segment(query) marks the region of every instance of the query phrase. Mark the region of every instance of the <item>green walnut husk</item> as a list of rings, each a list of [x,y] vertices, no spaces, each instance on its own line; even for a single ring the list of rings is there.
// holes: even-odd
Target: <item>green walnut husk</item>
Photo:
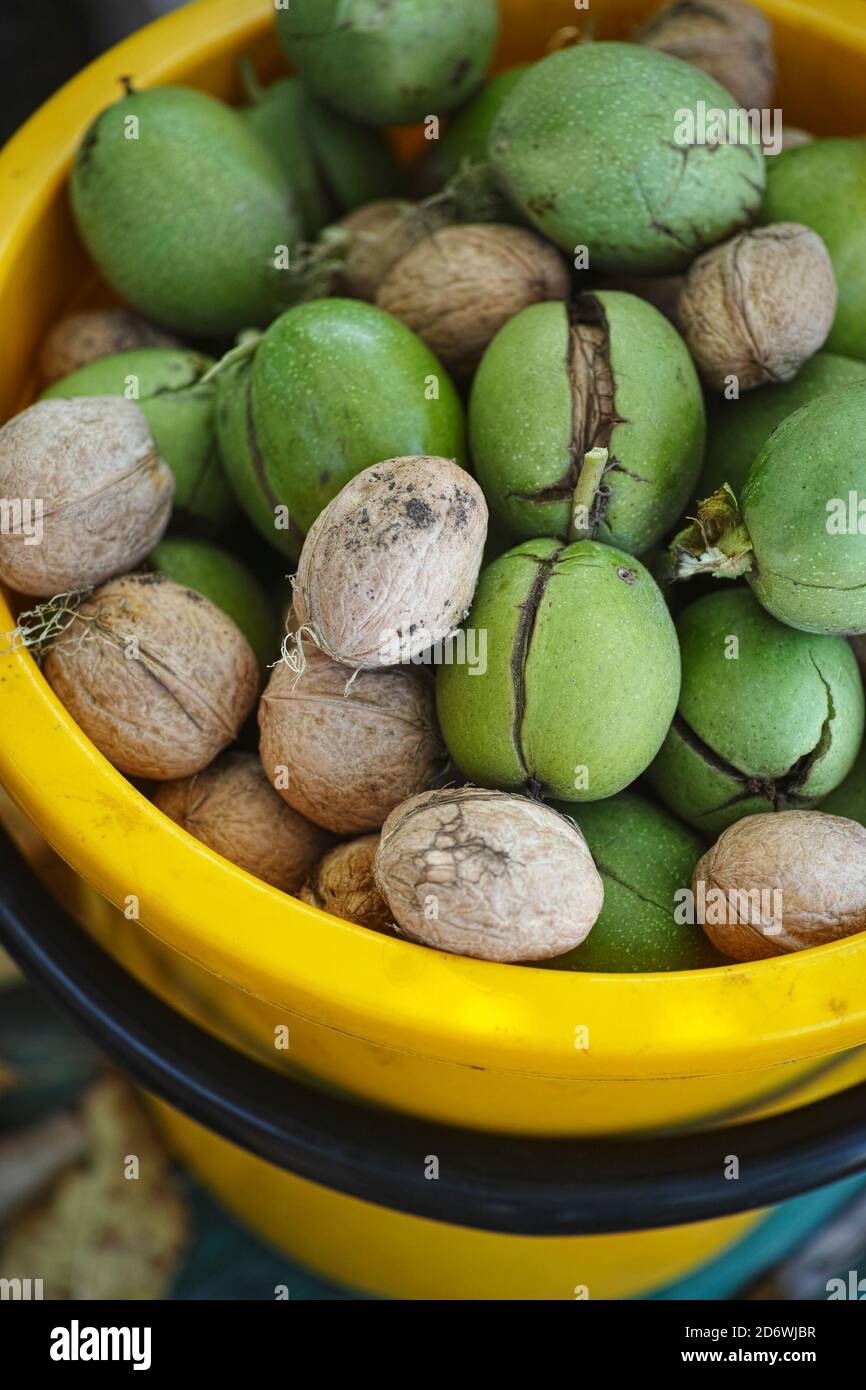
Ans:
[[[134,389],[134,400],[144,413],[159,453],[176,478],[174,511],[180,522],[212,532],[223,530],[236,513],[236,503],[222,468],[217,445],[215,411],[216,383],[200,383],[213,364],[213,359],[187,349],[139,348],[103,357],[76,370],[44,390],[43,397],[87,397],[107,395],[126,395]]]
[[[826,392],[786,418],[766,441],[749,473],[739,504],[727,485],[699,504],[696,520],[676,537],[670,548],[670,573],[677,579],[708,572],[718,578],[747,578],[758,601],[779,621],[809,632],[839,634],[866,633],[866,508],[861,500],[866,467],[866,386],[865,382]]]
[[[604,906],[588,937],[580,946],[549,963],[546,968],[601,973],[656,972],[704,968],[727,963],[709,942],[700,926],[676,921],[677,894],[690,887],[694,867],[707,848],[703,841],[666,811],[631,790],[579,808],[562,803],[556,808],[577,820],[604,883]]]
[[[265,593],[252,573],[236,557],[217,545],[195,538],[169,536],[162,540],[150,554],[149,563],[156,571],[177,583],[202,594],[231,618],[247,639],[261,666],[277,660],[280,648],[280,637],[277,619]]]
[[[470,96],[483,79],[497,37],[498,11],[496,0],[400,0],[399,5],[375,0],[293,0],[290,6],[276,11],[277,34],[293,68],[319,99],[346,115],[368,125],[409,124],[456,109]]]
[[[281,267],[279,247],[292,248],[300,238],[299,220],[280,167],[238,113],[206,93],[164,85],[140,93],[130,91],[96,118],[84,135],[72,169],[70,187],[73,209],[83,241],[106,279],[123,298],[154,321],[188,334],[219,336],[267,323],[291,301],[295,290],[290,271]]]
[[[414,333],[391,315],[362,301],[334,298],[299,305],[277,319],[250,353],[220,373],[217,411],[220,447],[225,468],[242,508],[269,542],[296,560],[304,535],[320,512],[353,476],[384,459],[412,455],[436,455],[464,461],[465,427],[462,406],[444,368]]]
[[[783,152],[767,164],[767,185],[761,220],[767,223],[794,221],[807,225],[821,236],[829,252],[838,287],[838,304],[834,323],[825,345],[829,351],[866,360],[866,139],[821,139]]]
[[[866,827],[866,743],[864,743],[849,774],[830,795],[821,802],[820,811],[853,820]]]
[[[659,798],[684,820],[711,838],[745,815],[812,807],[842,781],[854,764],[864,733],[864,696],[857,660],[844,638],[800,632],[773,619],[745,587],[706,595],[686,609],[676,621],[682,657],[682,687],[676,717],[648,776]]]
[[[703,396],[696,371],[681,336],[651,304],[617,290],[578,295],[570,304],[554,302],[530,306],[508,322],[491,343],[476,374],[470,402],[470,444],[477,475],[494,514],[515,537],[546,535],[566,539],[578,532],[639,554],[671,531],[691,497],[703,459],[706,426]],[[584,457],[596,448],[606,448],[609,454],[600,477],[592,477]]]
[[[305,236],[311,238],[342,214],[368,202],[393,195],[400,188],[400,172],[386,135],[348,120],[316,100],[297,78],[285,78],[261,89],[247,68],[246,79],[253,104],[239,112],[276,159],[295,198]]]
[[[481,785],[553,797],[570,802],[600,800],[625,788],[646,768],[662,744],[675,710],[679,691],[680,661],[675,630],[660,590],[641,564],[619,549],[584,540],[566,547],[551,539],[534,539],[507,552],[482,572],[463,638],[447,651],[437,673],[437,706],[442,731],[452,758],[467,777]]]
[[[706,458],[696,491],[699,498],[707,498],[726,482],[738,496],[744,487],[750,470],[762,447],[777,426],[792,413],[826,391],[843,387],[866,379],[866,364],[853,359],[821,351],[803,366],[793,381],[779,385],[769,385],[746,393],[740,399],[728,400],[715,394],[709,401]]]
[[[764,160],[759,137],[747,127],[745,143],[697,144],[681,113],[697,113],[700,101],[710,110],[729,111],[739,103],[708,75],[669,54],[631,44],[594,41],[552,53],[530,69],[506,101],[491,131],[489,153],[501,185],[516,206],[543,232],[564,249],[588,246],[592,270],[666,274],[685,269],[700,252],[750,223],[759,213],[764,186]]]
[[[507,214],[511,209],[499,192],[496,178],[487,158],[490,132],[506,99],[527,70],[529,64],[520,64],[492,77],[452,119],[445,133],[437,141],[431,142],[430,148],[420,162],[415,175],[423,192],[429,192],[443,187],[471,166],[480,172],[487,192]]]

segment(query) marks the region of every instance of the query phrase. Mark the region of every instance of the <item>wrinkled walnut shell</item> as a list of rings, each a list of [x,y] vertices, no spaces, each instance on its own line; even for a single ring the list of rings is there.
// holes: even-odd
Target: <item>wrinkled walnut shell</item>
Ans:
[[[473,373],[489,343],[504,324],[527,306],[541,301],[566,299],[571,279],[561,254],[536,234],[523,228],[494,224],[447,226],[418,244],[393,266],[376,293],[376,304],[411,327],[454,375],[465,380]]]
[[[420,241],[448,222],[448,216],[443,209],[396,199],[385,199],[372,202],[351,212],[336,225],[349,236],[338,278],[338,292],[349,297],[373,302],[379,287],[393,266]]]
[[[572,821],[550,808],[519,795],[466,787],[429,792],[415,797],[395,809],[385,822],[375,866],[375,879],[401,930],[412,940],[449,952],[503,963],[554,958],[579,945],[587,937],[601,910],[605,889],[584,838]]]
[[[305,643],[306,666],[300,677],[281,661],[275,668],[259,705],[260,757],[271,783],[289,805],[319,825],[340,834],[357,834],[379,829],[388,814],[398,803],[430,784],[444,767],[445,751],[436,725],[431,684],[425,675],[409,668],[360,673],[346,690],[353,673]]]
[[[250,645],[230,618],[204,597],[157,574],[124,576],[108,582],[81,604],[76,617],[49,650],[44,663],[44,674],[72,717],[107,759],[127,775],[158,780],[186,777],[206,767],[235,738],[254,703],[259,681],[258,663]]]
[[[39,362],[41,374],[48,385],[80,367],[106,356],[138,348],[179,346],[179,340],[157,328],[141,316],[131,311],[116,309],[102,309],[74,313],[59,320],[48,333],[42,345]]]
[[[775,85],[775,63],[771,27],[765,15],[756,6],[736,0],[672,0],[634,33],[636,42],[667,52],[705,71],[730,92],[741,107],[759,109],[768,105]]]
[[[298,895],[302,901],[346,920],[375,931],[394,933],[392,914],[375,884],[373,869],[379,842],[378,834],[361,837],[348,843],[338,845],[326,854],[314,870]]]
[[[712,388],[723,390],[729,377],[736,377],[740,391],[792,380],[804,363],[822,347],[832,326],[837,302],[837,288],[831,260],[822,239],[810,229],[795,223],[780,223],[745,231],[698,257],[690,268],[677,306],[682,333],[701,373]]]
[[[0,429],[0,497],[42,504],[42,539],[32,544],[24,528],[0,531],[0,579],[20,592],[43,597],[91,587],[138,564],[159,541],[169,521],[174,493],[174,476],[159,457],[144,415],[137,405],[119,396],[42,400],[15,417]]]
[[[295,895],[331,841],[327,833],[293,810],[273,790],[255,753],[228,752],[206,769],[190,777],[163,783],[154,796],[154,804],[187,832],[226,859],[275,888]]]
[[[764,959],[828,943],[866,930],[866,828],[851,820],[817,811],[796,810],[747,816],[726,829],[697,865],[692,880],[699,920],[712,944],[737,962]],[[747,901],[731,894],[755,895]],[[706,901],[703,912],[700,908],[702,892]],[[722,896],[710,899],[712,889]]]
[[[486,542],[488,512],[484,496],[474,479],[453,461],[436,457],[416,456],[386,460],[355,476],[317,517],[304,542],[294,586],[294,608],[300,625],[307,627],[322,650],[338,661],[355,668],[374,669],[409,661],[447,637],[458,627],[471,605]]]

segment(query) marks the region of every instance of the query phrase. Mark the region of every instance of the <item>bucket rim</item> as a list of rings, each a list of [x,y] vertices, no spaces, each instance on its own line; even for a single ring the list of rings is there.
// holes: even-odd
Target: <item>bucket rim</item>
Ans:
[[[128,930],[146,930],[214,975],[266,1002],[393,1049],[466,1065],[576,1079],[637,1081],[746,1072],[835,1053],[866,1043],[866,934],[772,960],[698,971],[630,975],[563,973],[456,957],[367,931],[286,896],[245,873],[195,840],[161,813],[96,750],[58,701],[28,653],[0,655],[0,778],[17,804],[74,870],[122,910],[132,894],[140,899],[140,922],[128,921]],[[104,54],[52,97],[10,141],[0,158],[0,298],[26,241],[60,189],[81,130],[117,93],[118,74],[130,73],[144,85],[175,79],[209,59],[220,60],[264,39],[273,14],[273,0],[200,0],[155,22]],[[770,17],[834,30],[866,60],[866,27],[861,0],[834,0],[817,13],[794,0],[763,0]],[[5,595],[0,600],[0,630],[15,627]],[[577,1047],[578,1029],[586,1029],[590,1047]]]

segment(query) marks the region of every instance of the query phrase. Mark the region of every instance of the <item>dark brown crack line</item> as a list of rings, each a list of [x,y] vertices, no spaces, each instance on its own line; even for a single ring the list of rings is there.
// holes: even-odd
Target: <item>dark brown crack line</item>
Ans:
[[[677,712],[672,725],[685,744],[711,768],[741,785],[742,791],[702,814],[711,814],[755,797],[765,799],[777,810],[786,805],[808,807],[814,798],[801,795],[798,789],[804,785],[815,763],[825,756],[829,748],[831,736],[830,725],[835,713],[827,684],[819,670],[818,673],[827,693],[828,712],[815,747],[796,761],[786,773],[776,779],[746,774],[716,753]]]
[[[572,412],[568,467],[561,478],[547,487],[534,491],[508,493],[510,498],[538,505],[571,501],[580,476],[586,453],[595,448],[609,448],[612,434],[616,426],[627,422],[617,414],[615,406],[615,385],[610,362],[610,336],[608,323],[602,304],[593,293],[575,295],[567,305],[568,333],[565,367],[571,390]],[[611,490],[609,484],[603,484],[597,492],[591,509],[590,524],[595,534],[603,520],[609,504]],[[613,456],[604,469],[604,476],[613,471],[627,472]]]
[[[539,797],[543,790],[543,784],[527,767],[521,740],[521,731],[526,708],[526,670],[532,638],[538,613],[545,591],[562,551],[558,549],[544,559],[536,558],[538,568],[526,598],[520,606],[520,615],[513,645],[510,664],[514,706],[514,714],[512,724],[512,741],[514,750],[525,779],[525,789],[532,796]]]

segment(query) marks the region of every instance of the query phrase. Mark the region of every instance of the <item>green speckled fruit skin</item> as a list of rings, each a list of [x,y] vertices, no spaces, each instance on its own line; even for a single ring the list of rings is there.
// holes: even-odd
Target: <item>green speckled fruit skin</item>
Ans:
[[[604,883],[604,906],[587,939],[579,947],[550,962],[546,968],[598,973],[654,972],[704,968],[728,963],[712,946],[700,926],[675,922],[676,893],[690,887],[693,869],[707,847],[702,840],[663,809],[630,790],[606,800],[576,808],[563,803],[556,808],[575,819],[583,833]]]
[[[237,558],[220,547],[198,539],[170,536],[161,541],[148,558],[155,569],[173,581],[202,594],[234,620],[249,642],[262,666],[277,659],[280,645],[277,621],[265,594],[255,577]]]
[[[473,674],[472,665],[446,662],[437,671],[437,709],[447,748],[464,774],[479,785],[532,792],[572,802],[601,800],[625,788],[644,770],[661,746],[677,704],[681,663],[674,626],[658,587],[643,566],[622,551],[587,540],[565,548],[551,539],[536,539],[509,551],[483,570],[466,627],[487,635],[486,671]]]
[[[658,796],[681,818],[711,838],[743,816],[813,806],[843,780],[854,762],[863,736],[864,704],[862,683],[854,653],[844,638],[801,633],[774,620],[761,608],[747,587],[715,592],[690,605],[676,620],[684,668],[677,716],[648,776]]]
[[[552,53],[530,69],[506,101],[491,133],[489,151],[504,190],[541,231],[566,250],[587,245],[592,270],[661,274],[684,270],[697,254],[751,222],[759,212],[764,186],[764,159],[759,143],[685,147],[677,143],[678,111],[696,110],[698,101],[725,112],[738,105],[728,92],[705,73],[669,54],[629,43],[591,42]]]
[[[739,497],[752,465],[774,429],[791,414],[824,392],[866,380],[866,363],[827,352],[820,352],[807,362],[792,382],[767,386],[745,393],[739,400],[727,400],[714,394],[708,405],[707,449],[704,468],[698,482],[696,497],[707,498],[726,482]]]
[[[280,317],[264,335],[251,361],[228,370],[219,381],[218,426],[223,462],[240,503],[268,541],[296,557],[304,535],[319,513],[355,474],[384,459],[412,455],[439,455],[464,463],[466,450],[463,409],[446,371],[419,338],[394,316],[361,301],[332,298],[300,305]],[[274,506],[288,507],[292,530],[274,530]],[[433,380],[438,383],[438,399],[427,399]]]
[[[222,531],[236,513],[235,501],[221,465],[216,437],[215,384],[197,385],[203,375],[213,364],[212,359],[187,349],[142,348],[115,354],[91,362],[53,383],[43,393],[43,397],[78,397],[127,394],[133,378],[137,379],[137,397],[133,397],[147,419],[158,452],[174,474],[176,485],[174,511],[184,522],[212,531]]]
[[[863,529],[844,534],[830,534],[827,504],[832,499],[848,500],[851,491],[862,500],[866,494],[866,382],[825,393],[787,418],[766,442],[752,468],[741,497],[741,508],[757,561],[757,573],[749,578],[754,592],[765,608],[781,621],[806,631],[845,634],[866,632],[866,518],[859,518]]]
[[[569,371],[569,310],[562,302],[531,305],[508,322],[493,340],[478,368],[470,400],[470,444],[476,472],[492,510],[516,538],[546,535],[566,539],[571,517],[575,469],[582,463],[583,449],[572,445],[574,413]],[[695,367],[679,334],[653,306],[631,294],[605,290],[584,298],[598,302],[607,321],[616,418],[608,446],[614,466],[604,476],[610,495],[597,538],[637,555],[648,549],[677,523],[693,491],[703,459],[706,430],[703,396]],[[551,488],[558,491],[554,501],[542,500]]]
[[[293,0],[289,7],[276,10],[277,35],[294,69],[318,97],[350,117],[372,125],[415,123],[430,114],[445,114],[462,104],[481,82],[492,54],[497,34],[497,0],[348,0]]]
[[[209,336],[228,335],[247,327],[267,324],[288,302],[287,273],[275,268],[276,247],[295,244],[300,228],[284,177],[269,152],[236,112],[203,92],[167,86],[125,96],[98,116],[85,133],[72,170],[70,187],[73,210],[85,245],[108,281],[130,304],[155,321],[183,333]],[[138,139],[125,137],[132,117],[138,121]]]
[[[832,261],[839,292],[837,314],[825,347],[834,352],[866,360],[866,140],[837,138],[819,140],[782,153],[768,162],[766,194],[761,219],[764,223],[791,221],[807,225],[822,237]]]
[[[293,193],[302,220],[304,235],[309,239],[338,216],[365,203],[396,194],[401,183],[398,168],[386,135],[348,120],[315,100],[297,79],[284,78],[269,86],[255,103],[240,113],[263,141],[280,166]]]
[[[845,817],[866,826],[866,743],[864,743],[850,772],[843,782],[820,804],[820,809],[829,814]]]

